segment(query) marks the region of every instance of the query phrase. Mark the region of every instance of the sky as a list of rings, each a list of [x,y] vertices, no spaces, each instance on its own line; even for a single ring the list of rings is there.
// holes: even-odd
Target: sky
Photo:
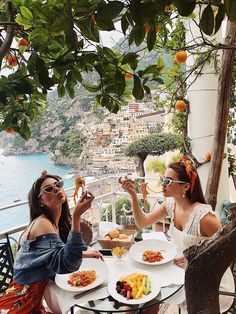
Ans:
[[[120,23],[115,23],[115,26],[116,30],[114,31],[100,31],[101,37],[101,41],[104,46],[111,48],[122,38],[124,37],[123,32],[122,34]]]

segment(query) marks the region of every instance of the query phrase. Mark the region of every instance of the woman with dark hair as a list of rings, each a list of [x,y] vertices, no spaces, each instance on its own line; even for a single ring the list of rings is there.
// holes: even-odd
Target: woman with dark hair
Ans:
[[[153,224],[169,216],[171,220],[170,227],[168,232],[172,240],[177,246],[179,251],[178,256],[174,259],[174,263],[180,267],[185,268],[185,260],[183,256],[183,251],[194,244],[199,244],[200,241],[215,234],[221,227],[221,225],[210,205],[206,204],[202,190],[199,177],[196,170],[187,159],[182,157],[180,161],[169,164],[165,172],[165,176],[161,177],[162,192],[165,200],[156,210],[148,214],[143,213],[139,206],[136,191],[132,180],[126,178],[121,182],[124,189],[130,194],[132,201],[134,216],[137,227],[142,228]],[[229,268],[222,278],[220,290],[229,291],[234,291],[234,280]],[[222,312],[226,311],[232,304],[233,298],[226,296],[220,296],[220,307]],[[182,313],[186,313],[186,305],[182,305]]]
[[[20,247],[16,255],[14,267],[13,281],[0,297],[0,309],[8,314],[19,313],[29,314],[32,313],[47,313],[42,305],[43,294],[48,280],[58,273],[61,274],[70,273],[78,270],[84,257],[102,258],[102,255],[97,251],[87,251],[87,246],[83,239],[80,229],[81,216],[85,211],[89,209],[94,198],[91,192],[85,191],[75,206],[71,215],[70,213],[66,195],[63,189],[63,180],[58,176],[45,173],[34,182],[28,196],[30,211],[30,223],[22,235],[20,242]]]

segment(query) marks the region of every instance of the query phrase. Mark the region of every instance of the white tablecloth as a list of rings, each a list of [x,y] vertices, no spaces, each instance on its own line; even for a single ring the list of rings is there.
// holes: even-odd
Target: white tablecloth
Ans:
[[[130,271],[134,271],[134,269],[142,269],[151,272],[155,274],[162,287],[170,285],[175,284],[179,285],[184,283],[184,270],[176,266],[171,262],[164,264],[155,266],[147,265],[142,264],[135,261],[127,254],[124,264],[116,264],[113,257],[105,257],[105,263],[107,264],[109,272],[108,276],[108,280],[114,277],[113,276],[123,272]],[[71,292],[64,290],[60,288],[51,280],[48,284],[46,291],[46,299],[48,304],[54,314],[65,314],[69,312],[70,307],[77,303],[80,304],[86,303],[91,300],[97,300],[102,298],[106,298],[109,294],[106,286],[102,288],[94,291],[89,294],[84,296],[77,300],[74,299],[74,295],[78,293]]]

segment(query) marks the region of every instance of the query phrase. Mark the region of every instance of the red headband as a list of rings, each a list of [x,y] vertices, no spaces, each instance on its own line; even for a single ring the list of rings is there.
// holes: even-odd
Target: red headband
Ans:
[[[190,182],[190,192],[192,193],[194,188],[196,179],[198,175],[197,173],[192,167],[190,160],[187,160],[186,156],[182,156],[180,160],[178,161],[180,165],[184,166],[187,174],[189,178]]]

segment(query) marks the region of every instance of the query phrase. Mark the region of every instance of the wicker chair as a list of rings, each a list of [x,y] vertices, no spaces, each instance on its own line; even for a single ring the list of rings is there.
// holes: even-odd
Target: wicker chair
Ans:
[[[222,314],[230,314],[228,313],[236,314],[236,260],[235,258],[231,265],[231,269],[233,274],[235,285],[235,291],[231,293],[227,292],[219,291],[219,293],[220,295],[233,296],[234,298],[233,302],[230,308],[225,312]]]
[[[11,245],[8,236],[6,236],[6,241],[0,243],[0,292],[3,292],[8,286],[12,279],[13,275],[13,256],[11,248]]]

